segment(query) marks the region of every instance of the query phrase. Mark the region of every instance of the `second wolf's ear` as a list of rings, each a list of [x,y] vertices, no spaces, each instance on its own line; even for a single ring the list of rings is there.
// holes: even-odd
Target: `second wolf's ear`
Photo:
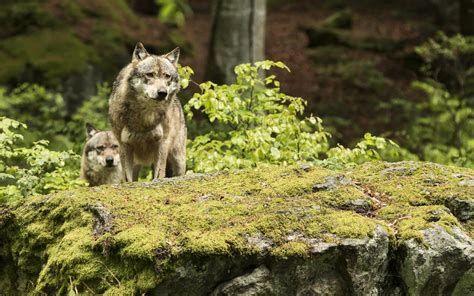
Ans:
[[[149,56],[149,54],[141,42],[138,42],[135,47],[132,58],[132,61],[136,61],[143,60],[147,57]]]
[[[180,53],[180,49],[181,48],[177,47],[175,49],[168,53],[163,56],[170,61],[176,68],[178,64],[178,61]]]
[[[99,132],[99,130],[98,130],[89,123],[86,123],[86,135],[87,139],[89,139],[93,137],[93,136]]]

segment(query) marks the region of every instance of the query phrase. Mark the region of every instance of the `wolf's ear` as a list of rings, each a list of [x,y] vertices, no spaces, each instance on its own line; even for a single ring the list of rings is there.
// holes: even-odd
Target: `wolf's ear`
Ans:
[[[149,56],[149,54],[141,42],[138,42],[135,47],[132,58],[132,61],[137,61],[142,60]]]
[[[180,53],[180,49],[181,48],[177,47],[175,49],[168,53],[163,56],[170,61],[173,65],[177,67],[178,63],[178,61]]]
[[[89,123],[86,123],[86,135],[87,139],[88,139],[92,138],[95,134],[99,132],[99,130],[98,130]]]

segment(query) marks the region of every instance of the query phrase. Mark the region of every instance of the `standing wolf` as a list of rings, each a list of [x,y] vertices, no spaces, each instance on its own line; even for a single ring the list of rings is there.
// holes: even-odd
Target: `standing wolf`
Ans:
[[[100,131],[96,129],[91,125],[87,123],[86,128],[87,141],[84,147],[81,163],[81,178],[85,179],[89,184],[91,186],[96,186],[104,184],[116,184],[120,183],[122,176],[122,172],[120,163],[119,148],[119,144],[114,135],[111,131]]]
[[[186,131],[184,116],[181,105],[176,95],[180,88],[180,83],[177,68],[179,56],[179,47],[167,54],[159,56],[149,54],[140,42],[136,44],[131,63],[121,70],[114,84],[109,101],[109,112],[113,132],[120,143],[120,152],[124,181],[136,181],[140,170],[143,165],[152,165],[153,171],[153,178],[162,178],[166,176],[177,176],[185,174],[185,153]]]

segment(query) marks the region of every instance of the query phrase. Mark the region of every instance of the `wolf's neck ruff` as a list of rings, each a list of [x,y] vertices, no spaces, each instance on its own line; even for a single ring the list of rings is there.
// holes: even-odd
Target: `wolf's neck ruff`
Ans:
[[[123,120],[126,127],[131,131],[138,133],[146,133],[152,131],[162,120],[174,100],[177,100],[176,95],[171,98],[164,101],[157,102],[152,100],[153,99],[145,98],[137,99],[138,93],[131,91],[130,96],[124,103],[127,112],[123,114]]]

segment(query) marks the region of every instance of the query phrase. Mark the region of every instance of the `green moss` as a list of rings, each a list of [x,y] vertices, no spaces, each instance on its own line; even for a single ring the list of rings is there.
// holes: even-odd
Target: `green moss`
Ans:
[[[366,164],[358,167],[354,172],[355,177],[363,183],[371,184],[374,190],[388,194],[397,202],[409,203],[415,205],[440,205],[452,198],[467,199],[471,199],[474,193],[474,187],[470,186],[462,186],[462,181],[466,179],[474,178],[474,173],[472,169],[444,166],[432,163],[412,162],[400,162],[396,164],[392,164],[383,162],[375,162]]]
[[[1,72],[0,81],[5,82],[15,78],[20,74],[28,70],[30,71],[43,73],[45,82],[49,84],[59,84],[61,78],[73,74],[77,74],[85,71],[88,63],[95,61],[89,48],[85,45],[69,31],[59,30],[44,30],[26,35],[21,35],[5,39],[0,42],[0,50],[7,60],[11,57],[12,59]]]
[[[2,8],[0,11],[0,22],[2,25],[0,29],[0,35],[4,37],[9,36],[17,35],[28,31],[32,28],[45,28],[51,26],[56,25],[58,22],[43,4],[41,0],[31,0],[29,1],[10,1],[10,3],[2,3]]]
[[[465,229],[467,234],[471,237],[474,237],[474,220],[472,220],[462,224],[463,228]]]
[[[401,162],[394,164],[382,162],[375,162],[362,165],[356,168],[351,174],[358,182],[370,186],[371,190],[379,193],[390,199],[381,202],[389,203],[377,212],[377,217],[391,224],[396,229],[398,244],[407,239],[414,238],[422,241],[423,237],[422,230],[438,225],[449,231],[453,225],[460,226],[459,222],[445,207],[448,201],[454,198],[470,200],[474,194],[474,187],[463,186],[461,181],[473,178],[474,170],[464,168],[444,166],[432,163],[412,162]]]
[[[448,212],[446,210],[443,206],[420,206],[422,207],[411,208],[409,209],[405,208],[404,214],[399,221],[397,227],[397,234],[399,242],[414,238],[423,243],[423,235],[422,230],[431,228],[435,225],[441,226],[449,232],[451,232],[451,226],[461,226],[457,219]]]
[[[352,28],[353,22],[352,17],[352,13],[349,9],[345,9],[337,12],[325,19],[321,24],[321,26],[328,28],[344,29],[348,29]]]
[[[324,192],[318,192],[313,194],[314,198],[322,202],[326,205],[337,208],[342,209],[346,207],[356,200],[364,200],[370,205],[372,202],[362,191],[361,189],[356,187],[352,185],[345,185],[337,187],[337,190],[332,190]]]
[[[291,257],[308,257],[309,255],[309,247],[306,243],[300,242],[289,242],[275,248],[271,251],[272,256],[279,258],[284,259]]]
[[[72,23],[74,24],[85,17],[85,15],[82,9],[80,4],[75,0],[64,0],[57,3],[57,4],[63,16],[63,22]]]
[[[118,254],[122,257],[127,257],[153,261],[153,256],[154,250],[165,246],[165,237],[163,232],[153,232],[144,225],[137,225],[127,229],[126,229],[116,234],[112,239],[111,245],[119,249]]]
[[[368,218],[355,214],[351,212],[346,212],[336,211],[338,212],[333,212],[327,215],[322,223],[325,223],[327,228],[331,234],[335,234],[339,237],[357,238],[370,237],[374,231],[377,224],[377,222]]]
[[[83,0],[79,0],[80,6],[83,12],[87,15],[103,19],[115,22],[127,22],[132,26],[136,26],[139,21],[138,16],[133,13],[126,1],[122,0],[107,0],[97,1]]]
[[[340,176],[341,172],[315,167],[306,170],[296,167],[269,167],[185,179],[180,181],[170,180],[157,184],[138,183],[71,190],[44,197],[33,197],[13,211],[16,218],[17,233],[7,235],[12,242],[13,255],[6,262],[14,261],[34,284],[35,293],[69,292],[76,290],[82,293],[104,293],[112,295],[119,293],[140,294],[152,289],[190,261],[196,264],[209,257],[255,256],[261,254],[263,245],[275,259],[311,256],[308,239],[339,244],[344,238],[364,238],[372,236],[377,226],[387,229],[395,245],[412,238],[422,240],[422,230],[438,225],[450,231],[452,226],[461,224],[443,206],[444,200],[453,194],[463,195],[456,172],[471,176],[472,171],[418,163],[404,163],[390,164],[375,161],[343,173],[350,182],[313,193],[313,185],[325,183],[328,176]],[[339,206],[356,199],[378,199],[382,195],[384,204],[370,213],[370,217],[347,210],[341,210]],[[438,194],[428,197],[421,192],[429,189]],[[372,196],[363,188],[371,188]]]
[[[76,1],[72,0],[59,1],[45,0],[32,0],[24,3],[13,1],[5,5],[0,13],[0,20],[2,24],[0,35],[4,37],[0,43],[0,62],[3,66],[0,70],[0,83],[14,84],[25,81],[35,81],[50,87],[56,87],[73,74],[83,74],[88,65],[96,65],[106,77],[111,80],[122,65],[124,57],[129,56],[131,47],[136,41],[137,36],[147,36],[147,28],[140,19],[130,8],[125,0],[105,0],[101,1],[81,0]],[[168,44],[168,40],[143,40],[154,46]]]
[[[3,83],[9,82],[18,78],[22,72],[24,67],[24,63],[22,60],[9,55],[4,52],[0,51],[0,61],[2,61],[2,67],[0,67],[0,82]]]

